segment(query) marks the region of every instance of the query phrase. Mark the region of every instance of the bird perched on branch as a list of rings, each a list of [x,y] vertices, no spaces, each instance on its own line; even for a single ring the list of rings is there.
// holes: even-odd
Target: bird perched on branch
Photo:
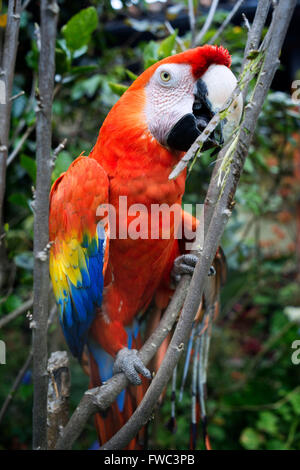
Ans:
[[[183,273],[192,274],[197,259],[186,247],[186,230],[194,234],[198,221],[180,208],[185,188],[186,170],[174,180],[167,179],[173,168],[200,134],[214,114],[230,96],[236,85],[236,80],[230,69],[231,57],[224,47],[202,46],[167,58],[153,65],[138,77],[110,111],[101,128],[96,144],[88,157],[80,155],[53,185],[50,198],[50,271],[55,297],[59,307],[59,316],[65,337],[72,353],[81,361],[84,351],[88,350],[91,387],[99,386],[117,372],[124,372],[132,385],[122,392],[105,414],[96,414],[96,425],[101,444],[107,441],[128,419],[142,398],[151,377],[150,371],[144,365],[136,352],[142,345],[141,320],[148,307],[152,306],[149,331],[154,328],[174,291],[174,284]],[[223,125],[221,139],[226,139],[239,122],[242,104],[238,99],[238,105]],[[208,305],[215,304],[218,297],[219,284],[218,272],[213,285]],[[154,366],[158,367],[167,346],[167,340],[161,347]],[[212,133],[208,145],[219,145],[217,134]],[[130,443],[129,448],[138,448],[142,434]],[[184,227],[184,236],[178,236],[180,227]],[[157,218],[157,208],[161,213]]]

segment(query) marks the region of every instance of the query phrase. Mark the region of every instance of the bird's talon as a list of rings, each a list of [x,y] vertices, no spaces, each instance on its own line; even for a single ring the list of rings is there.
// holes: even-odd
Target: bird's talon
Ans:
[[[179,282],[183,274],[188,274],[192,276],[197,262],[199,258],[195,255],[191,254],[185,254],[180,256],[179,256],[175,259],[171,275],[176,284],[177,283]]]
[[[118,352],[116,358],[114,365],[114,374],[118,373],[123,372],[129,381],[134,385],[139,385],[142,383],[139,373],[148,379],[152,378],[150,371],[146,368],[138,355],[138,351],[135,349],[129,349],[125,347]]]

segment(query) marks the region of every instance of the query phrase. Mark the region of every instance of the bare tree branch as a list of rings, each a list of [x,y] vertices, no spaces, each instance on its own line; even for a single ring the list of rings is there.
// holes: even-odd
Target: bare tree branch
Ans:
[[[35,206],[34,237],[34,289],[33,312],[33,367],[34,389],[33,412],[33,449],[43,449],[47,448],[47,353],[48,296],[49,292],[48,234],[49,196],[52,169],[50,164],[51,154],[51,128],[52,106],[55,66],[55,47],[57,20],[59,8],[55,0],[41,0],[41,48],[39,62],[39,75],[38,80],[39,92],[37,96],[37,176]]]
[[[10,0],[8,5],[7,22],[5,33],[5,37],[2,62],[0,70],[0,79],[4,81],[5,89],[4,104],[1,104],[0,111],[0,158],[1,162],[0,173],[0,228],[2,227],[3,207],[3,202],[5,189],[6,167],[6,160],[8,151],[11,110],[12,103],[11,99],[13,83],[18,41],[20,19],[21,7],[21,0]]]
[[[22,148],[24,143],[35,128],[35,123],[28,127],[20,139],[16,146],[10,154],[7,159],[6,165],[9,166],[18,154]]]
[[[214,44],[216,41],[221,35],[225,29],[231,21],[237,12],[244,2],[246,0],[238,0],[234,5],[232,9],[227,16],[224,21],[219,28],[212,38],[208,41],[208,44]]]
[[[280,0],[273,19],[272,35],[258,79],[256,84],[251,102],[246,108],[245,117],[240,129],[234,153],[231,158],[230,171],[220,194],[219,200],[215,207],[207,233],[203,251],[199,253],[199,260],[195,269],[179,321],[164,359],[157,373],[139,406],[128,421],[113,438],[101,448],[107,450],[124,448],[150,418],[153,409],[163,389],[167,385],[173,370],[176,365],[187,342],[190,332],[199,304],[199,300],[202,296],[207,274],[214,257],[233,206],[233,200],[260,111],[279,63],[278,58],[296,2],[296,0]]]
[[[0,53],[0,57],[2,57],[2,63],[0,63],[0,81],[4,83],[4,103],[0,105],[0,257],[1,261],[0,266],[0,286],[3,284],[7,267],[6,255],[3,240],[1,236],[4,232],[3,225],[3,207],[6,184],[6,163],[8,152],[12,101],[10,100],[12,93],[15,65],[17,51],[21,9],[21,0],[9,0],[8,6],[7,19],[3,49]]]
[[[48,395],[48,401],[47,408],[48,412],[47,419],[47,426],[48,430],[47,434],[48,440],[48,449],[54,449],[59,434],[68,421],[69,415],[70,378],[69,361],[68,356],[66,351],[57,351],[52,353],[48,361],[48,365],[47,369],[49,374]]]
[[[31,298],[25,302],[17,308],[5,316],[0,319],[0,328],[1,328],[25,312],[32,308],[33,304],[33,299]]]
[[[177,34],[176,36],[176,41],[179,46],[183,52],[186,48],[183,41],[182,40]],[[165,25],[168,31],[171,35],[175,33],[175,31],[170,22],[166,20]]]
[[[244,58],[244,63],[246,62],[249,51],[252,50],[257,49],[260,42],[260,40],[263,30],[267,17],[271,2],[270,0],[259,1],[258,3],[253,22],[251,29],[248,35],[245,51]],[[242,69],[244,69],[244,64]]]
[[[196,28],[196,22],[194,8],[194,4],[193,0],[188,0],[188,11],[189,19],[191,34],[191,47],[194,47],[195,38]]]
[[[212,0],[211,6],[205,22],[201,30],[196,36],[195,41],[194,40],[195,45],[200,45],[203,38],[206,33],[209,29],[212,23],[216,10],[218,6],[219,0]]]

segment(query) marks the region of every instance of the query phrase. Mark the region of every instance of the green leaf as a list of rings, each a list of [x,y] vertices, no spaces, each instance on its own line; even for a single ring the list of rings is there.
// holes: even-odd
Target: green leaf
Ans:
[[[245,161],[244,170],[249,173],[253,173],[254,171],[254,167],[252,162],[250,158],[248,156]]]
[[[19,307],[22,303],[21,299],[17,296],[13,294],[7,298],[7,299],[4,304],[5,308],[8,313],[14,310]]]
[[[277,430],[278,422],[278,417],[273,413],[269,411],[264,411],[259,414],[259,419],[257,423],[257,426],[259,430],[266,432],[272,435],[276,434]]]
[[[67,54],[66,53],[62,48],[58,47],[55,50],[55,59],[56,73],[61,75],[69,71],[70,67],[70,61]]]
[[[175,46],[177,33],[176,31],[171,35],[169,36],[161,42],[161,43],[158,50],[158,55],[160,59],[162,59],[171,55]]]
[[[89,7],[82,10],[71,18],[66,25],[63,25],[62,32],[66,40],[67,46],[73,51],[81,48],[89,43],[91,36],[97,27],[98,23],[98,17],[96,9],[93,7]]]
[[[8,199],[9,201],[10,202],[16,205],[21,207],[28,208],[28,201],[26,197],[23,193],[15,193],[11,195],[10,195]]]
[[[75,75],[84,74],[86,74],[94,71],[98,68],[97,67],[96,65],[86,65],[84,66],[75,66],[71,68],[71,73]]]
[[[113,92],[119,96],[122,96],[124,93],[128,88],[129,87],[121,84],[117,84],[112,82],[108,82],[108,84],[110,88]]]
[[[251,450],[259,449],[262,438],[262,436],[255,430],[251,428],[245,428],[242,433],[240,437],[240,441],[244,448]]]
[[[126,73],[131,80],[134,81],[139,77],[128,69],[126,69]]]
[[[101,75],[97,74],[96,74],[88,78],[78,81],[73,88],[71,96],[73,100],[75,100],[79,99],[83,96],[86,95],[84,96],[92,97],[95,93],[99,87],[102,81],[102,79]]]
[[[20,162],[21,166],[25,169],[31,178],[34,183],[36,180],[36,164],[35,160],[28,156],[24,154],[22,154],[20,158]]]
[[[146,69],[158,61],[158,50],[159,46],[157,42],[153,41],[149,41],[149,42],[146,46],[143,51],[144,63],[144,68]]]
[[[294,393],[290,395],[289,400],[291,404],[296,415],[300,415],[300,396],[299,391],[298,393]]]

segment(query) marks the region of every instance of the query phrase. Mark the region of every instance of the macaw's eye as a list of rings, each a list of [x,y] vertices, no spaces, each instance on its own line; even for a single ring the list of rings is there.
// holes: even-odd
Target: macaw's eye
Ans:
[[[170,81],[171,77],[170,73],[166,71],[162,71],[160,75],[161,79],[163,82],[167,82]]]

